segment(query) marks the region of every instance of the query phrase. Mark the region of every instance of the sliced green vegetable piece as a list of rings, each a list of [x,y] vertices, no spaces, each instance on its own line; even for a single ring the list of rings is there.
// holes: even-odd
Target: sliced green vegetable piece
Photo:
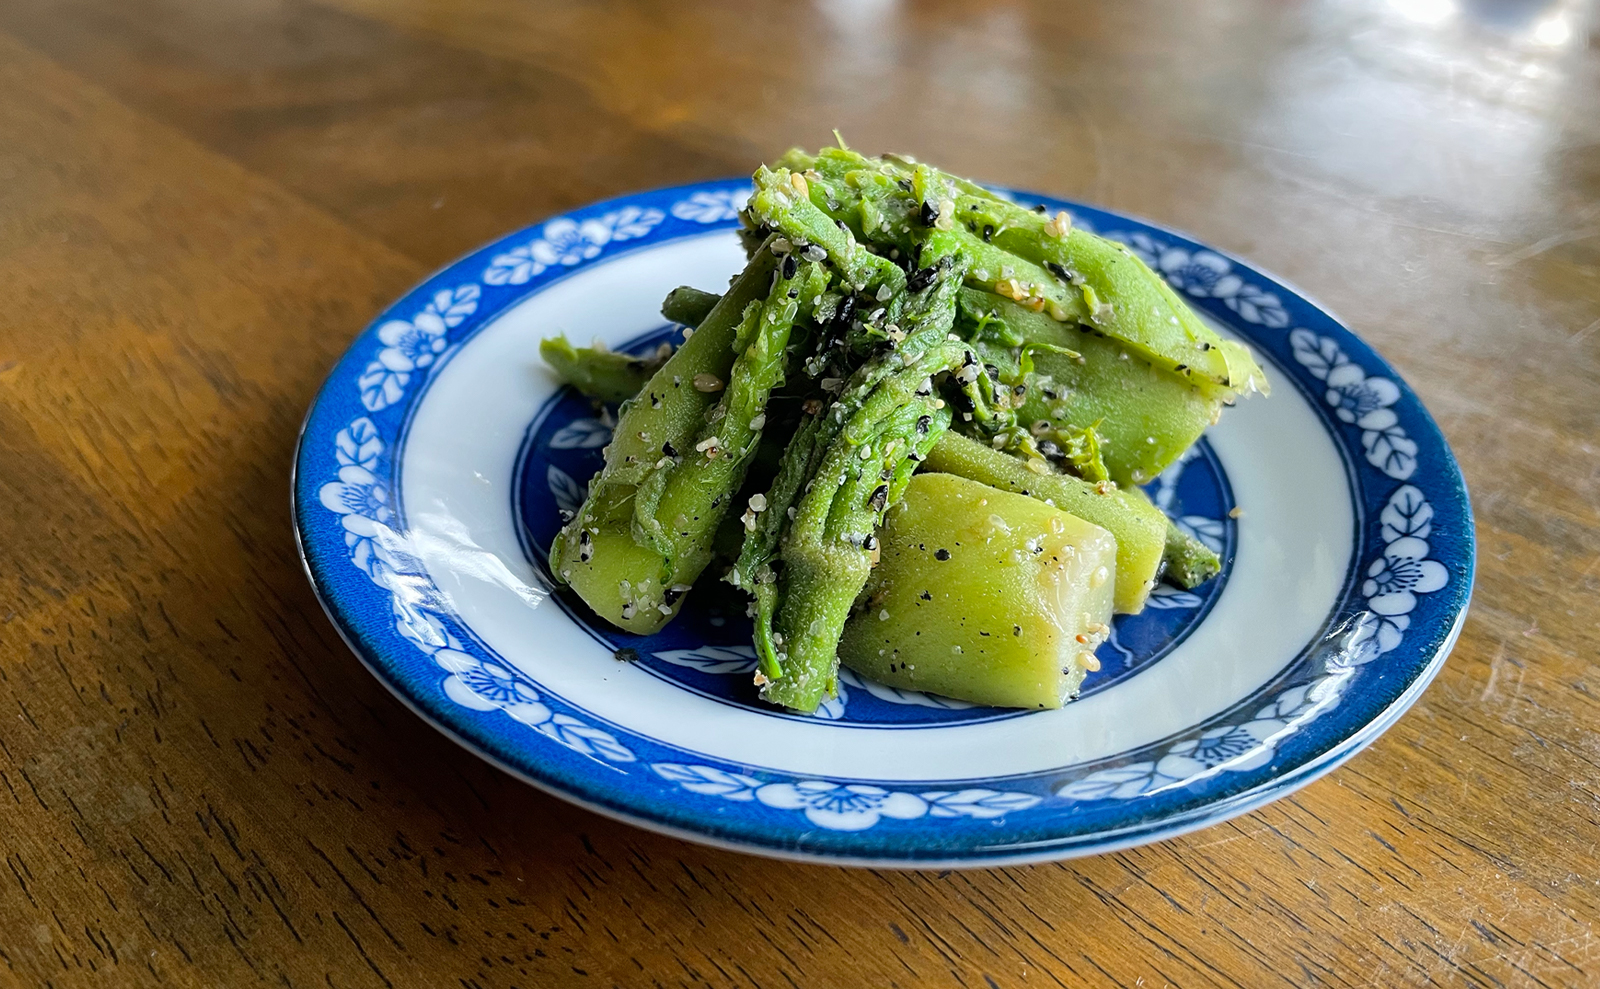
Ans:
[[[783,380],[787,343],[805,301],[824,293],[829,279],[821,265],[811,262],[796,263],[791,254],[780,264],[780,272],[766,301],[749,305],[734,338],[739,354],[725,382],[697,382],[698,389],[722,391],[720,401],[708,414],[691,447],[662,455],[651,475],[638,486],[635,499],[633,536],[642,545],[649,545],[662,554],[665,578],[681,593],[664,603],[674,609],[710,560],[715,533],[743,480],[765,427],[765,408],[772,391]]]
[[[1145,262],[1121,245],[1073,227],[1067,214],[1045,215],[1004,200],[970,182],[896,156],[873,159],[842,149],[825,149],[815,157],[792,151],[785,159],[792,167],[804,164],[816,181],[827,182],[827,195],[813,190],[812,197],[836,221],[847,224],[862,214],[863,198],[873,199],[871,214],[897,215],[883,200],[895,194],[885,183],[869,181],[864,174],[875,174],[907,186],[918,201],[915,218],[923,226],[960,230],[967,237],[963,247],[972,261],[968,283],[997,293],[1063,321],[1085,323],[1127,345],[1156,366],[1186,377],[1211,398],[1230,400],[1257,390],[1267,392],[1267,379],[1245,346],[1220,338]],[[857,225],[854,232],[883,247],[905,249],[905,232],[892,225],[876,230]]]
[[[1198,539],[1182,529],[1169,519],[1164,547],[1165,579],[1183,589],[1192,590],[1219,574],[1222,567],[1219,556]]]
[[[1109,634],[1114,592],[1117,542],[1108,531],[1030,497],[1003,491],[956,475],[922,473],[912,478],[902,501],[887,514],[882,534],[882,558],[866,584],[862,605],[848,623],[838,648],[841,662],[857,672],[894,687],[927,691],[980,704],[1027,708],[1058,708],[1073,696],[1088,671],[1100,667],[1093,650]]]
[[[666,319],[696,329],[711,312],[720,300],[722,296],[689,286],[680,286],[669,293],[663,302],[661,312]]]
[[[635,395],[652,374],[664,364],[671,352],[669,345],[649,356],[637,356],[595,347],[578,348],[573,346],[563,334],[540,342],[540,356],[564,382],[573,386],[585,395],[609,402],[621,402]]]
[[[638,485],[656,470],[667,449],[692,451],[696,435],[719,394],[696,387],[696,380],[726,382],[735,357],[733,346],[746,306],[768,294],[777,259],[766,249],[760,251],[697,330],[624,406],[601,472],[590,482],[586,502],[551,544],[550,566],[557,579],[567,583],[602,617],[630,631],[647,634],[661,627],[675,612],[672,588],[677,584],[664,555],[654,548],[639,545],[632,536],[635,497]]]
[[[757,587],[757,645],[764,667],[777,666],[781,675],[763,684],[763,700],[808,712],[836,689],[837,643],[852,604],[868,576],[882,514],[950,423],[951,408],[934,394],[933,376],[953,370],[976,419],[993,417],[981,390],[992,387],[967,344],[949,338],[964,262],[958,256],[929,254],[943,258],[905,305],[906,336],[900,345],[865,362],[842,387],[839,398],[825,411],[809,442],[813,444],[811,478],[794,506],[795,514],[781,543],[782,570],[772,591]],[[761,629],[772,612],[772,632]]]
[[[1028,495],[1110,531],[1117,541],[1115,609],[1121,613],[1139,613],[1160,572],[1166,541],[1167,523],[1164,514],[1139,493],[1107,483],[1093,484],[1068,475],[1036,472],[1026,462],[952,431],[942,436],[927,458],[926,469],[958,475],[1009,491]]]
[[[1067,437],[1053,434],[1094,427],[1101,441],[1100,452],[1110,476],[1124,487],[1147,483],[1178,458],[1221,413],[1222,402],[1206,397],[1187,381],[1133,354],[1120,342],[1019,306],[1015,302],[975,289],[965,289],[960,298],[964,322],[974,333],[998,335],[991,324],[1004,325],[1007,337],[1028,343],[1046,343],[1075,352],[1082,358],[1040,350],[1031,354],[1034,374],[1027,379],[1026,401],[1017,414],[1020,424],[1038,427],[1034,434],[1063,446]]]

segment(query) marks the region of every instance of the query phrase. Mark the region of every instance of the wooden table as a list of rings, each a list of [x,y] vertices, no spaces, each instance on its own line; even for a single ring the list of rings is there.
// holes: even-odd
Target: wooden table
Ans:
[[[23,986],[547,987],[552,986],[1580,986],[1600,984],[1600,671],[1600,16],[1580,2],[1425,0],[1131,4],[829,0],[781,5],[460,0],[10,0],[0,5],[0,875],[0,984]],[[1480,527],[1477,598],[1454,658],[1408,716],[1344,769],[1263,810],[1175,841],[1072,863],[974,872],[895,873],[787,865],[693,846],[596,817],[532,790],[457,748],[400,707],[352,658],[318,608],[296,559],[287,506],[287,472],[299,419],[333,360],[376,310],[436,266],[507,229],[624,190],[747,171],[792,143],[821,144],[835,125],[859,148],[908,150],[967,174],[1084,199],[1154,218],[1253,259],[1323,300],[1398,365],[1430,405],[1463,461]]]

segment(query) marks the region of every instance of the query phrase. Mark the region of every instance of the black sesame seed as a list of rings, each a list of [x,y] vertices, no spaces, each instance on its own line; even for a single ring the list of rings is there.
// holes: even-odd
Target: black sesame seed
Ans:
[[[931,415],[922,415],[916,422],[916,430],[919,435],[927,435],[931,427]]]
[[[991,225],[985,225],[982,230],[981,234],[982,238],[985,242],[991,242],[994,234],[994,227]]]
[[[939,218],[939,212],[938,207],[934,204],[929,202],[925,202],[921,204],[920,217],[922,225],[931,227],[935,225]]]
[[[869,506],[875,511],[882,511],[886,505],[888,491],[886,485],[880,484],[873,491],[869,497],[868,502]]]
[[[661,450],[664,455],[670,457],[677,457],[679,454],[669,440],[662,444]]]
[[[934,555],[936,559],[942,562],[949,560],[951,555],[948,549],[940,548],[935,551]]]
[[[928,601],[932,601],[933,599],[931,594],[929,590],[925,590],[920,593],[919,597],[923,600]]]
[[[791,253],[786,255],[782,264],[782,277],[786,279],[793,278],[797,272],[798,263],[794,255]]]

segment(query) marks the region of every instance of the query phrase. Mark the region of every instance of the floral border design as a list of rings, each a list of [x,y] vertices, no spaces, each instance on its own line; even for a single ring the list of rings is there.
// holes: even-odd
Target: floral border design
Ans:
[[[447,347],[447,331],[457,326],[476,311],[481,293],[478,285],[469,283],[456,288],[437,292],[426,306],[410,320],[389,320],[378,327],[377,334],[383,346],[358,379],[362,402],[367,411],[378,412],[397,402],[403,395],[414,374],[424,373]]]
[[[390,495],[379,468],[386,446],[372,420],[363,415],[335,435],[335,458],[339,466],[337,477],[319,488],[319,500],[324,508],[339,515],[351,563],[390,595],[396,631],[448,674],[440,684],[443,694],[456,704],[474,711],[497,711],[580,754],[613,762],[634,762],[635,755],[612,735],[570,715],[552,712],[530,680],[518,672],[471,655],[439,616],[451,611],[405,536],[391,527]]]
[[[508,252],[495,256],[481,275],[483,283],[494,286],[521,285],[555,265],[570,267],[595,259],[608,244],[644,237],[666,217],[660,209],[627,206],[596,218],[577,221],[567,217],[559,217],[544,224],[539,237]]]
[[[1109,238],[1124,243],[1130,250],[1177,289],[1197,298],[1217,298],[1248,322],[1275,328],[1285,328],[1289,322],[1287,311],[1276,294],[1246,282],[1232,271],[1232,263],[1217,253],[1205,250],[1195,250],[1163,243],[1145,232],[1105,234]]]
[[[1402,481],[1409,479],[1416,470],[1418,446],[1398,423],[1398,415],[1390,408],[1400,397],[1400,388],[1389,378],[1368,375],[1361,367],[1349,359],[1335,341],[1305,329],[1295,329],[1289,335],[1295,359],[1328,386],[1324,398],[1341,421],[1354,424],[1362,430],[1361,441],[1368,462],[1390,477]]]
[[[1242,721],[1214,726],[1169,746],[1159,758],[1110,767],[1056,786],[1056,796],[1075,801],[1129,800],[1187,786],[1219,773],[1256,769],[1269,763],[1283,741],[1338,704],[1357,668],[1398,647],[1419,595],[1441,590],[1448,582],[1448,570],[1428,556],[1433,510],[1418,488],[1408,484],[1394,490],[1380,516],[1384,551],[1368,565],[1361,591],[1368,608],[1333,631],[1318,647],[1323,657],[1323,673],[1311,681],[1285,688],[1273,701]]]
[[[908,821],[922,817],[996,819],[1010,812],[1028,810],[1040,804],[1044,798],[1030,793],[974,788],[955,791],[933,790],[916,793],[860,784],[842,784],[819,780],[772,782],[703,765],[660,762],[651,764],[652,771],[689,792],[736,802],[756,802],[775,809],[802,811],[811,824],[834,831],[861,831],[877,825],[882,817]]]

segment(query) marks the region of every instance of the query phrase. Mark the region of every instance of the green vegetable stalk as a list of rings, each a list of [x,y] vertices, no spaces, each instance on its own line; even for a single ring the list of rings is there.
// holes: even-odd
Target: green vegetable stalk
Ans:
[[[692,582],[693,574],[677,571],[659,549],[634,539],[634,502],[639,486],[658,470],[667,449],[692,451],[708,411],[717,403],[717,392],[708,389],[711,382],[726,382],[736,356],[734,346],[747,306],[767,296],[778,259],[764,248],[755,257],[698,328],[622,410],[601,472],[591,481],[585,503],[556,537],[550,552],[550,567],[558,579],[569,584],[596,613],[625,629],[645,635],[656,630],[675,614],[683,592],[672,590]]]
[[[670,345],[665,345],[654,354],[644,357],[614,352],[600,347],[575,348],[564,335],[543,339],[540,344],[540,355],[561,379],[585,394],[609,402],[621,402],[633,397],[650,377],[666,362],[671,352]]]
[[[1070,433],[1092,427],[1099,437],[1102,457],[1111,478],[1129,487],[1148,482],[1178,458],[1221,413],[1222,402],[1208,398],[1179,375],[1166,371],[1131,353],[1125,344],[1083,327],[1061,322],[993,294],[970,288],[963,291],[959,300],[965,324],[983,327],[978,332],[999,337],[999,346],[1012,342],[1048,343],[1075,353],[1069,355],[1040,350],[1032,354],[1033,373],[1027,377],[1026,399],[1017,416],[1041,440],[1048,439],[1064,449]]]
[[[998,488],[1038,498],[1055,507],[1110,531],[1117,540],[1116,611],[1123,613],[1139,613],[1160,574],[1166,545],[1167,519],[1143,494],[1108,483],[1092,484],[1072,476],[1053,473],[952,431],[943,436],[927,458],[927,469],[963,476]]]

